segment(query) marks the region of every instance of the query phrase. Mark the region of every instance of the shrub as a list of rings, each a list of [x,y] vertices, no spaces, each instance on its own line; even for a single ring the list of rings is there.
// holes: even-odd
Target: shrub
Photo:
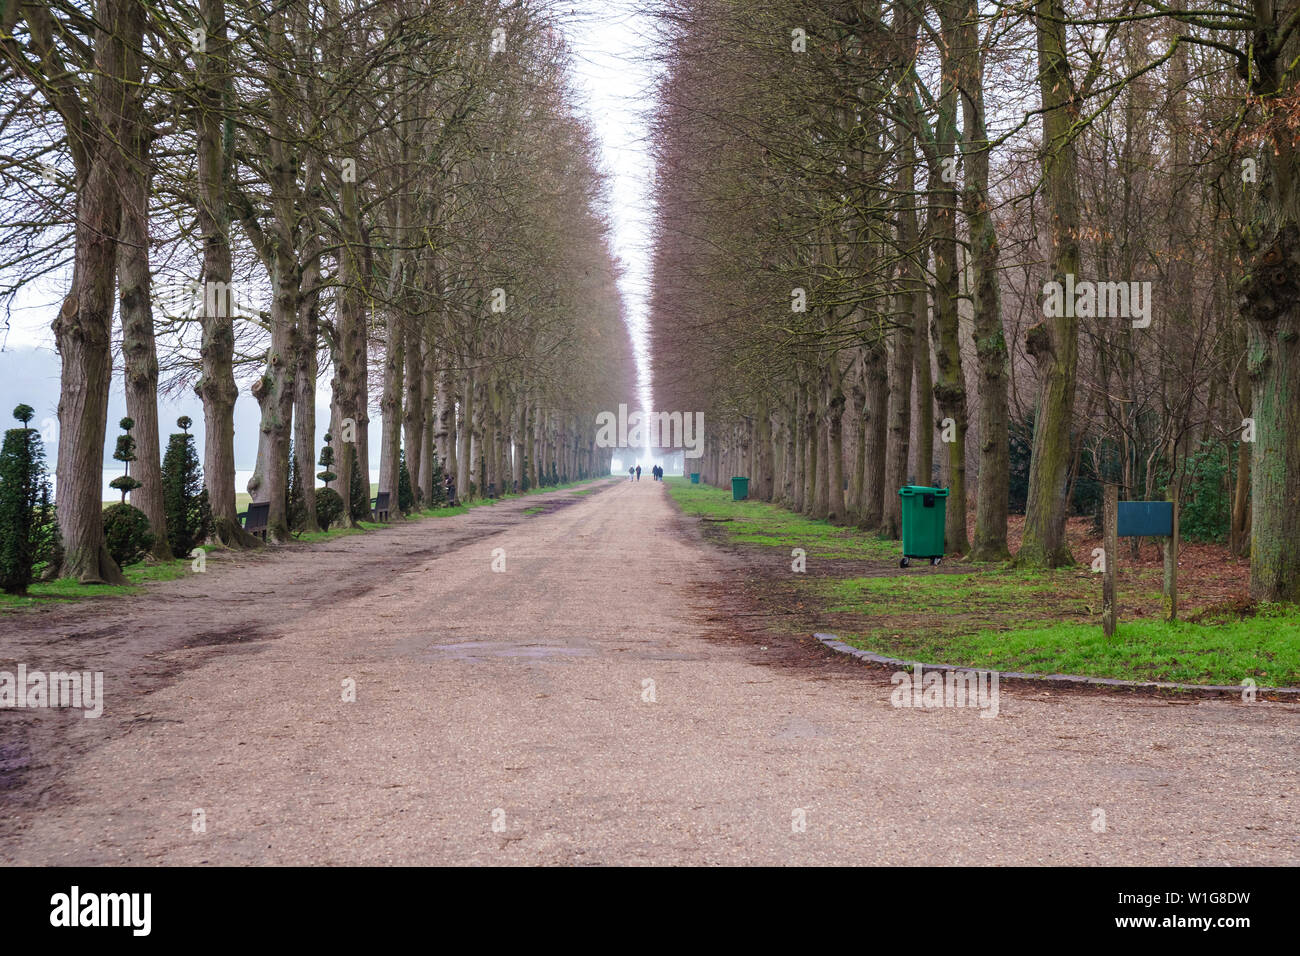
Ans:
[[[1033,418],[1031,413],[1025,422],[1013,420],[1009,422],[1009,457],[1008,508],[1010,514],[1024,515],[1026,509],[1029,484],[1030,461],[1032,452]]]
[[[288,525],[291,531],[300,531],[304,529],[306,524],[306,506],[294,444],[291,440],[289,454],[289,476],[286,492],[286,513]]]
[[[327,432],[324,436],[324,443],[318,463],[326,468],[323,472],[316,475],[317,479],[321,480],[327,489],[332,481],[337,479],[337,475],[330,470],[335,462],[335,454],[331,444],[332,436]]]
[[[337,523],[343,515],[343,502],[341,496],[334,490],[327,487],[315,490],[315,496],[318,522],[322,530],[327,530],[332,525]]]
[[[446,473],[444,467],[435,452],[432,459],[433,474],[432,479],[432,500],[430,504],[433,508],[447,505]]]
[[[405,456],[404,449],[399,452],[398,504],[398,509],[404,514],[410,514],[414,508],[414,497],[411,479]]]
[[[113,458],[124,463],[125,467],[124,474],[110,482],[110,487],[120,491],[123,504],[128,493],[141,486],[139,480],[131,476],[129,472],[131,462],[136,460],[135,449],[135,442],[130,432],[134,425],[134,421],[129,417],[123,417],[118,424],[123,430],[124,434],[118,436]]]
[[[14,410],[14,415],[24,427],[7,430],[0,448],[0,589],[13,594],[25,594],[36,565],[51,554],[48,539],[52,523],[53,508],[49,501],[49,486],[46,478],[44,449],[38,431],[27,426],[34,412],[30,406],[21,403]]]
[[[1235,461],[1236,443],[1227,443],[1215,440],[1201,441],[1200,448],[1187,459],[1179,521],[1181,536],[1189,541],[1222,542],[1227,538],[1231,520],[1231,503],[1227,478],[1231,461]]]
[[[371,519],[372,515],[369,499],[364,492],[355,444],[347,444],[348,452],[351,458],[351,472],[349,484],[350,512],[352,520],[356,522]]]
[[[122,567],[139,562],[148,553],[154,542],[148,519],[144,512],[126,503],[110,505],[103,513],[104,532],[109,551],[115,561]]]
[[[162,481],[168,543],[174,557],[186,557],[209,536],[211,529],[211,518],[206,490],[202,487],[202,472],[193,438],[187,430],[192,420],[183,416],[176,422],[185,432],[170,435],[162,466]]]
[[[34,559],[33,577],[50,578],[55,576],[62,565],[64,555],[56,508],[52,500],[49,482],[43,481],[41,500],[35,512],[32,535],[32,551]]]

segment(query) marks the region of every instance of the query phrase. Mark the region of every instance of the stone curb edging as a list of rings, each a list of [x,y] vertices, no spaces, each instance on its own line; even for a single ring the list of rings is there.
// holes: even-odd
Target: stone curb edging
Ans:
[[[1073,675],[998,671],[999,679],[1024,680],[1055,686],[1087,686],[1148,691],[1174,690],[1199,692],[1212,696],[1230,695],[1238,698],[1243,690],[1242,686],[1185,684],[1172,682],[1134,681]],[[833,651],[857,658],[865,663],[902,669],[910,668],[918,662],[888,657],[853,647],[841,641],[834,634],[814,632],[813,636],[822,644]],[[1256,692],[1260,694],[1280,695],[1300,700],[1300,687],[1285,687],[1279,688],[1257,687]],[[976,668],[942,664],[922,664],[923,669],[943,672],[981,670]]]

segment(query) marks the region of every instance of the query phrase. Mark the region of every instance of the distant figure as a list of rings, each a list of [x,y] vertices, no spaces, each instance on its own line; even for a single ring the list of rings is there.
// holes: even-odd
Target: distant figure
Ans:
[[[629,481],[633,481],[635,477],[635,471],[636,471],[635,467],[629,467]]]
[[[641,466],[637,465],[635,471],[636,475],[636,479],[639,483],[639,481],[641,474]]]

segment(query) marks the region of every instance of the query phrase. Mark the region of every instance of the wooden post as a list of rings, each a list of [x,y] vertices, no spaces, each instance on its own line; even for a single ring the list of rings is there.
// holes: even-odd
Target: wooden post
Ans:
[[[1164,566],[1163,589],[1164,621],[1171,622],[1177,620],[1177,567],[1180,544],[1179,523],[1180,497],[1176,487],[1173,498],[1173,523],[1171,535],[1164,539]]]
[[[1113,483],[1106,483],[1104,492],[1103,535],[1104,558],[1102,620],[1104,635],[1109,638],[1116,633],[1116,586],[1118,485]]]

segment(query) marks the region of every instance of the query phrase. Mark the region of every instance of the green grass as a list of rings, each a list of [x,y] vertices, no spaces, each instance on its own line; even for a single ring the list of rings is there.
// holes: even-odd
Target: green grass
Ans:
[[[1100,621],[1100,583],[1087,569],[1036,571],[992,567],[967,573],[894,575],[887,577],[825,579],[806,583],[826,601],[826,613],[838,617],[833,629],[846,643],[889,656],[935,663],[1039,673],[1059,673],[1124,679],[1236,685],[1249,676],[1261,686],[1300,686],[1300,607],[1266,606],[1255,618],[1219,620],[1212,623],[1166,623],[1158,619],[1161,602],[1159,569],[1132,569],[1121,575],[1118,598],[1125,611],[1113,640],[1103,637]]]
[[[1099,599],[1097,576],[1075,569],[1056,571],[1017,570],[1004,566],[976,566],[977,570],[961,573],[927,573],[921,568],[908,573],[888,576],[843,578],[810,582],[830,603],[828,611],[877,614],[922,613],[941,616],[970,614],[973,610],[1019,614],[1042,606],[1045,599],[1056,604],[1069,603],[1073,613],[1088,614]],[[1146,585],[1156,575],[1149,571],[1128,572],[1125,579]],[[1154,601],[1159,599],[1158,589],[1150,595]]]
[[[83,585],[72,579],[58,579],[48,582],[33,582],[26,597],[0,593],[0,612],[11,610],[44,606],[63,601],[73,601],[90,598],[123,596],[140,593],[144,584],[152,582],[179,579],[191,571],[191,558],[166,562],[138,564],[126,567],[123,572],[129,581],[129,585]]]
[[[809,558],[827,559],[813,575],[792,575],[774,583],[792,588],[819,611],[819,628],[831,631],[851,645],[906,660],[1015,671],[1072,674],[1123,679],[1235,685],[1250,677],[1260,686],[1300,686],[1300,607],[1266,607],[1254,618],[1191,624],[1161,622],[1161,571],[1157,568],[1123,568],[1119,574],[1120,625],[1114,640],[1101,635],[1101,578],[1086,567],[1052,570],[1022,570],[999,564],[963,564],[936,569],[919,563],[906,572],[897,570],[900,544],[796,514],[778,506],[756,501],[733,502],[729,491],[669,477],[668,490],[685,514],[715,521],[734,544],[786,549],[805,548]],[[879,573],[863,577],[862,561],[879,562]],[[835,559],[855,559],[837,573]]]
[[[523,514],[528,515],[533,515],[542,513],[546,510],[542,507],[538,506],[539,507],[531,507],[523,510]]]
[[[873,560],[897,559],[902,555],[899,542],[883,539],[869,533],[796,514],[779,506],[754,500],[734,502],[730,491],[702,484],[692,485],[687,478],[672,477],[664,479],[669,493],[687,515],[715,521],[732,542],[784,549],[803,548],[809,558]]]
[[[1007,630],[982,629],[966,634],[912,638],[904,642],[881,635],[840,635],[848,643],[889,655],[928,662],[1037,673],[1061,673],[1125,679],[1235,685],[1250,677],[1260,686],[1300,686],[1300,607],[1268,605],[1252,618],[1214,624],[1168,623],[1157,620],[1121,621],[1113,638],[1105,638],[1098,623],[1028,622],[1024,627]]]
[[[1205,623],[1166,623],[1157,618],[1161,604],[1159,569],[1132,569],[1121,575],[1118,597],[1124,610],[1115,639],[1104,638],[1100,623],[1100,583],[1087,569],[1036,571],[992,567],[967,573],[897,575],[886,577],[826,579],[806,583],[824,599],[838,636],[849,644],[889,656],[935,663],[1041,673],[1059,673],[1125,679],[1238,685],[1247,676],[1262,686],[1300,686],[1300,607],[1265,607],[1257,617]]]

